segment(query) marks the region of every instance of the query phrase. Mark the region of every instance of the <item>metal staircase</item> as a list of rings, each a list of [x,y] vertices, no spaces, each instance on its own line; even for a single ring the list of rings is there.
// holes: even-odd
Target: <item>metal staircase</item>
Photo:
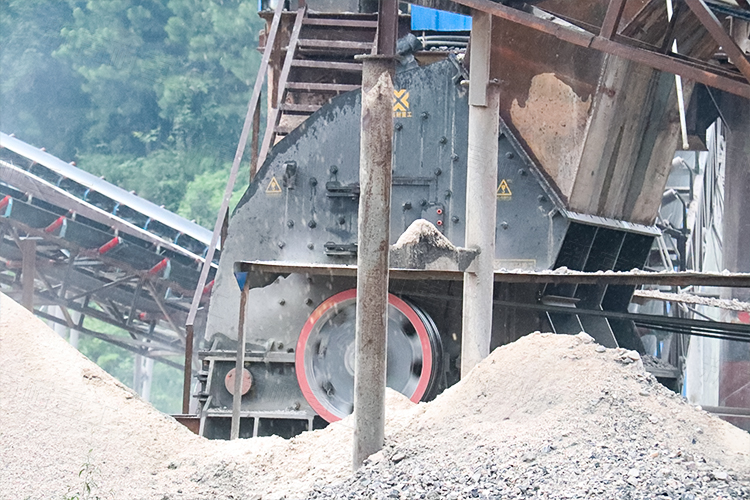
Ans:
[[[357,89],[361,86],[361,63],[355,60],[355,55],[371,53],[374,45],[377,28],[377,14],[341,13],[312,13],[304,6],[296,10],[288,39],[278,52],[284,53],[283,64],[277,78],[273,75],[271,103],[266,130],[260,150],[258,165],[262,164],[272,146],[279,140],[297,127],[335,95]]]

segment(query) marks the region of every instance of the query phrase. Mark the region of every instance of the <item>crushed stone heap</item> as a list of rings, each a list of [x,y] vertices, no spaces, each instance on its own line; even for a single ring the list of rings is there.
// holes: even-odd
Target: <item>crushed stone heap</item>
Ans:
[[[200,439],[154,409],[77,352],[28,312],[0,293],[0,361],[4,369],[0,386],[0,498],[63,498],[82,491],[87,476],[93,488],[90,498],[179,499],[423,498],[427,499],[494,498],[563,499],[567,498],[704,500],[750,498],[750,435],[690,405],[646,374],[636,353],[597,346],[588,335],[562,336],[535,333],[495,351],[462,381],[431,402],[415,405],[399,394],[388,393],[386,447],[357,472],[351,473],[351,417],[287,441],[276,437],[222,442]]]
[[[750,435],[693,406],[662,386],[645,371],[637,352],[600,347],[586,333],[573,336],[534,333],[496,350],[464,379],[432,402],[414,408],[403,431],[391,436],[385,449],[371,458],[368,464],[345,483],[312,491],[306,498],[402,498],[455,499],[463,498],[542,499],[592,498],[607,499],[718,499],[750,498]]]

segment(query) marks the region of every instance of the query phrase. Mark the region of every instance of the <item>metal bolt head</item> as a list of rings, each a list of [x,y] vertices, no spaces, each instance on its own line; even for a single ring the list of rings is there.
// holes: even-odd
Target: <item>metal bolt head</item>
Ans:
[[[278,301],[279,305],[284,306],[286,302],[283,298]]]
[[[419,205],[423,207],[427,205],[427,203],[428,203],[426,199],[422,199],[421,201],[420,199]]]
[[[506,156],[507,159],[513,159],[515,156],[513,152],[506,152],[505,156]]]
[[[311,219],[308,223],[308,227],[311,228],[315,228],[317,225],[316,221],[312,220]]]
[[[506,221],[502,221],[504,222],[501,222],[500,227],[501,225],[502,229],[507,229],[509,225],[508,224]]]
[[[539,195],[537,198],[540,203],[542,202],[546,202],[547,200],[546,196],[544,195]]]
[[[443,136],[439,139],[439,143],[442,144],[446,144],[447,142],[447,138],[444,136]]]
[[[307,298],[305,301],[305,303],[307,306],[311,306],[313,304],[313,300],[311,298]]]
[[[345,224],[346,220],[344,216],[339,216],[337,222],[341,225]]]
[[[311,178],[309,182],[311,186],[316,187],[318,183],[317,179],[313,177],[314,178]]]
[[[329,172],[332,174],[336,174],[338,171],[338,167],[336,165],[332,165],[331,167],[330,165]]]
[[[459,157],[457,154],[452,154],[451,156],[451,160],[455,162],[458,161]]]
[[[307,248],[311,250],[314,249],[314,244],[312,243],[308,243],[307,246]]]
[[[425,120],[429,118],[429,113],[425,111],[421,113],[421,117],[424,121]]]
[[[450,198],[452,195],[452,191],[450,189],[446,189],[444,193],[445,198]]]
[[[277,243],[279,244],[277,244],[280,249],[283,249],[285,247],[285,243],[281,241],[279,242]]]
[[[527,171],[526,170],[522,168],[523,169],[519,169],[518,172],[521,176],[525,176],[527,175]]]
[[[408,201],[403,204],[403,209],[406,210],[410,210],[412,207],[412,203],[409,201]]]
[[[452,222],[454,223],[458,223],[460,221],[459,217],[454,215],[454,216],[451,217]]]
[[[290,219],[290,220],[287,221],[287,227],[290,228],[294,227],[294,221]]]
[[[398,131],[402,130],[403,126],[401,123],[398,123],[394,124],[394,128],[397,132]]]
[[[442,173],[442,169],[440,168],[436,168],[434,172],[436,176],[440,176]]]

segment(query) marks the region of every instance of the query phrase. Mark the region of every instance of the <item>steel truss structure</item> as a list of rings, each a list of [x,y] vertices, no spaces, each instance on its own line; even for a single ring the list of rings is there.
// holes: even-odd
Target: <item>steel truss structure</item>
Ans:
[[[165,210],[90,175],[10,136],[3,134],[0,153],[0,290],[21,303],[41,318],[108,342],[139,355],[182,369],[179,359],[185,351],[185,320],[203,262],[208,231]],[[127,335],[114,335],[101,327],[101,323],[116,326]],[[211,277],[215,271],[215,265],[209,267]],[[207,296],[210,285],[200,293]]]

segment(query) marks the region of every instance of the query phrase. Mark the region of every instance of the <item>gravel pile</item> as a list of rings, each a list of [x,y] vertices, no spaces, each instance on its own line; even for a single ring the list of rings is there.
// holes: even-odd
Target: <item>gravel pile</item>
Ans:
[[[587,335],[563,336],[536,333],[495,351],[463,380],[430,403],[415,405],[398,394],[388,393],[386,446],[355,473],[351,473],[351,419],[345,419],[320,431],[305,433],[289,441],[274,437],[222,442],[203,441],[157,411],[76,352],[48,328],[6,297],[0,295],[0,363],[4,367],[0,393],[0,498],[65,498],[84,491],[86,483],[93,486],[90,498],[177,500],[182,499],[239,499],[262,500],[334,498],[507,498],[706,499],[750,498],[750,435],[684,402],[644,372],[638,353],[597,347]]]
[[[575,337],[534,334],[497,350],[465,379],[433,402],[413,411],[412,424],[391,439],[384,451],[372,457],[365,466],[344,483],[316,489],[305,498],[442,498],[565,499],[569,498],[634,499],[719,499],[750,498],[750,435],[690,405],[657,383],[643,368],[636,352],[604,349],[583,333]]]

